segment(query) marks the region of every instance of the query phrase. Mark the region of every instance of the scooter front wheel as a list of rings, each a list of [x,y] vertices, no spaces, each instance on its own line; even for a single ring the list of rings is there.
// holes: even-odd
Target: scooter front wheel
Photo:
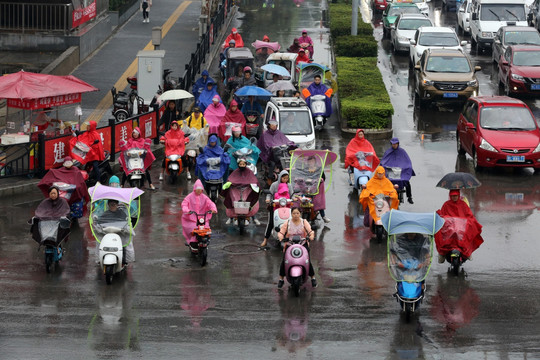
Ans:
[[[407,323],[410,322],[412,314],[412,304],[410,303],[405,303],[404,312],[405,310],[405,319]]]
[[[378,225],[375,225],[376,236],[378,243],[381,243],[383,238],[383,227]]]
[[[296,297],[299,297],[301,284],[301,278],[299,277],[295,277],[297,278],[292,279],[292,283],[291,285],[293,292]]]
[[[49,273],[51,272],[51,270],[53,262],[53,254],[51,253],[45,253],[45,264],[46,272]]]
[[[201,266],[205,266],[205,265],[207,261],[207,248],[205,247],[200,250],[200,260]]]
[[[109,286],[112,282],[112,281],[114,273],[114,269],[115,265],[105,265],[105,276],[106,282]]]

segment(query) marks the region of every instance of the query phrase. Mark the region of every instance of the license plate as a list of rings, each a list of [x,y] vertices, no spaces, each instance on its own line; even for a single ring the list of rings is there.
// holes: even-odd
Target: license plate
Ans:
[[[532,84],[531,86],[531,90],[540,90],[540,84]]]
[[[447,93],[444,93],[443,96],[445,98],[457,98],[458,96],[458,94],[456,93],[451,92]]]
[[[506,162],[525,162],[525,156],[514,156],[508,155],[506,160],[508,161]]]
[[[519,201],[523,201],[524,199],[524,194],[522,193],[505,193],[505,200],[508,201],[514,201],[518,200]]]

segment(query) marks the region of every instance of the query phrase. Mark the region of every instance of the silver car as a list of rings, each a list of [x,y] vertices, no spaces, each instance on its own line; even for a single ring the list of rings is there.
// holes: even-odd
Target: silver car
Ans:
[[[492,50],[492,61],[498,63],[500,58],[505,52],[508,46],[513,45],[540,45],[540,35],[535,27],[521,26],[504,26],[499,28],[499,29],[495,35]]]
[[[391,41],[394,52],[402,52],[400,51],[409,52],[410,40],[414,35],[417,29],[423,26],[431,27],[434,26],[433,22],[428,18],[421,14],[402,14],[397,17],[395,22],[391,27]]]

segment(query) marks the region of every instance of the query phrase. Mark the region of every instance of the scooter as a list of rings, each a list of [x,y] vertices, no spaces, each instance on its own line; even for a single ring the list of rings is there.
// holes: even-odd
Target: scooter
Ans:
[[[290,246],[288,245],[284,255],[285,263],[285,272],[287,280],[290,284],[295,296],[299,296],[301,286],[307,281],[309,270],[309,254],[307,250],[303,245],[306,241],[306,239],[296,235],[289,239]]]
[[[40,219],[33,217],[29,223],[33,226],[37,226],[39,237],[39,244],[38,252],[42,245],[44,248],[44,254],[45,268],[47,273],[51,272],[53,264],[57,266],[63,255],[62,243],[69,237],[70,232],[69,232],[71,221],[65,217],[58,219]]]
[[[211,229],[207,226],[207,222],[206,215],[213,213],[210,211],[202,214],[198,214],[195,212],[190,212],[191,214],[195,214],[197,217],[197,226],[192,232],[193,235],[195,235],[196,241],[192,242],[188,244],[191,254],[195,256],[199,256],[201,266],[205,265],[207,261],[207,252],[208,246],[210,242]]]
[[[186,168],[187,179],[191,181],[191,171],[195,169],[196,165],[196,159],[199,153],[198,152],[199,147],[206,143],[207,143],[207,128],[202,128],[198,130],[194,128],[190,128],[185,125],[182,129],[189,141],[186,145],[186,149],[185,153],[183,157],[183,164]]]
[[[125,256],[125,252],[120,235],[120,233],[124,232],[124,228],[113,226],[107,226],[102,229],[105,234],[99,245],[99,258],[100,266],[103,270],[107,284],[111,284],[114,275],[124,270],[125,266],[124,258]]]
[[[386,231],[383,226],[381,219],[382,215],[390,211],[390,198],[386,196],[382,193],[373,196],[373,202],[375,210],[376,215],[378,220],[373,219],[370,212],[368,206],[365,216],[368,216],[368,221],[363,223],[368,227],[370,227],[373,234],[375,234],[377,240],[380,244],[383,238],[387,237]]]
[[[146,170],[144,164],[144,160],[147,150],[143,149],[135,148],[131,148],[124,152],[124,158],[127,159],[126,165],[127,169],[125,169],[127,174],[130,187],[142,188],[144,184]]]
[[[404,195],[406,191],[405,188],[405,182],[402,178],[402,168],[398,167],[385,167],[386,173],[387,178],[395,185],[398,196],[399,202],[401,205],[404,201]]]
[[[457,275],[458,277],[461,266],[467,261],[467,258],[463,256],[459,250],[455,249],[446,254],[445,258],[446,260],[450,265],[450,267],[449,271],[453,273],[456,277]]]
[[[312,113],[315,129],[321,131],[327,121],[327,117],[325,116],[326,112],[326,105],[325,101],[326,97],[325,95],[311,95],[310,109]]]
[[[183,166],[182,157],[183,155],[178,149],[183,147],[179,145],[183,142],[185,143],[189,142],[189,138],[185,138],[184,140],[176,139],[165,139],[165,156],[166,154],[165,163],[165,168],[168,175],[168,180],[170,184],[175,184],[179,175],[183,172]]]
[[[145,104],[144,99],[138,96],[137,90],[133,89],[131,91],[129,94],[125,92],[121,91],[117,91],[115,87],[111,87],[111,92],[113,99],[113,107],[112,114],[115,118],[117,122],[123,122],[134,114],[135,103],[136,105],[137,114],[144,113],[149,111],[149,106]]]
[[[205,190],[211,200],[215,203],[218,198],[219,192],[222,188],[223,184],[223,174],[220,178],[214,179],[204,179]],[[208,171],[221,171],[221,158],[216,157],[214,158],[209,158],[206,160],[208,167]],[[198,153],[203,154],[203,149],[201,146]]]
[[[257,169],[256,165],[257,161],[254,160],[252,154],[253,154],[253,150],[249,148],[245,147],[247,148],[243,148],[236,150],[233,154],[234,158],[236,159],[245,158],[247,161],[247,168],[252,171],[255,176],[257,175]]]
[[[249,111],[245,114],[246,120],[246,136],[259,138],[260,131],[261,123],[260,118],[260,114],[254,111]]]
[[[87,178],[86,182],[87,186],[92,186],[98,181],[104,184],[108,183],[109,177],[113,175],[113,172],[109,162],[110,160],[110,153],[106,150],[104,151],[105,159],[99,163],[100,174],[100,179],[94,179],[87,176],[92,173],[93,167],[92,163],[87,163],[86,157],[88,153],[91,149],[88,145],[81,141],[76,141],[74,145],[70,150],[70,154],[73,159],[74,166],[77,167],[87,174],[82,174]],[[95,140],[94,143],[95,144],[100,140]]]
[[[354,187],[354,189],[359,190],[361,191],[366,185],[369,180],[373,176],[373,172],[368,170],[360,170],[356,168],[351,168],[350,166],[348,170],[349,178],[349,185]]]
[[[269,164],[264,163],[265,176],[267,185],[270,186],[273,182],[277,180],[280,172],[285,169],[289,170],[290,166],[291,156],[290,151],[296,148],[296,145],[292,146],[287,144],[282,144],[282,145],[271,147],[272,157],[274,161],[273,169]]]

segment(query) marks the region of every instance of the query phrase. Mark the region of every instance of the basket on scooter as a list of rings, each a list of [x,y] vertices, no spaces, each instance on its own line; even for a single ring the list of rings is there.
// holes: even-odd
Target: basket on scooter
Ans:
[[[233,202],[234,209],[236,214],[241,215],[247,215],[250,211],[250,202],[236,201]]]
[[[258,132],[259,125],[256,123],[251,123],[247,122],[246,125],[246,134],[249,136],[256,136]]]

